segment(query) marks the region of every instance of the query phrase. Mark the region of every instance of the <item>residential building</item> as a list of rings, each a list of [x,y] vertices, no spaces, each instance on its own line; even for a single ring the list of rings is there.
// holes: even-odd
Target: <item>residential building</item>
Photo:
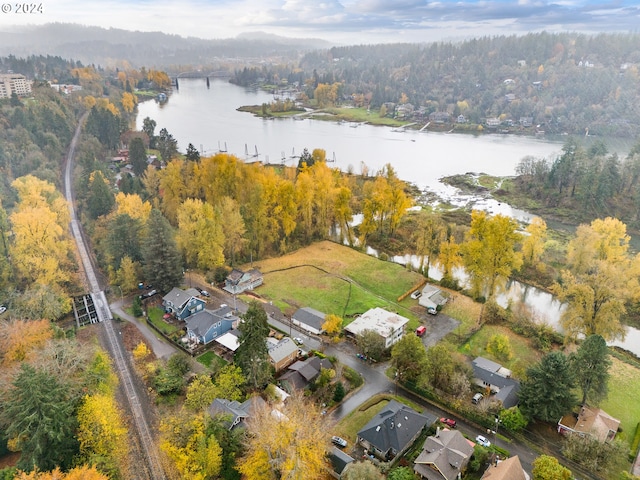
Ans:
[[[326,358],[322,359],[316,356],[312,356],[303,361],[297,361],[288,367],[288,371],[281,376],[278,381],[286,391],[292,392],[295,390],[302,390],[317,379],[322,369],[332,369],[334,365]]]
[[[231,307],[225,306],[214,311],[204,310],[196,313],[186,318],[187,337],[192,344],[207,344],[234,328],[236,328],[239,320],[232,312]]]
[[[421,452],[416,459],[414,463],[414,471],[420,478],[428,480],[455,480],[458,476],[463,474],[474,451],[474,443],[465,438],[458,430],[441,430],[438,428],[436,435],[428,437],[426,439]]]
[[[329,460],[332,466],[333,470],[330,474],[335,478],[340,479],[343,473],[350,463],[354,462],[355,459],[340,449],[334,445],[328,455]]]
[[[368,452],[385,461],[389,460],[403,454],[414,442],[425,428],[433,424],[437,418],[429,414],[421,414],[409,407],[396,401],[392,400],[357,433],[357,442],[365,448]]]
[[[450,122],[451,118],[450,114],[448,112],[444,111],[437,111],[429,114],[429,121],[441,124]]]
[[[166,312],[172,314],[180,320],[184,320],[188,317],[196,313],[204,310],[206,306],[206,301],[198,297],[199,293],[195,288],[185,290],[175,287],[163,297],[163,306]]]
[[[25,75],[10,73],[8,74],[0,74],[0,98],[10,98],[14,92],[17,96],[25,96],[31,94],[31,82],[27,81]]]
[[[575,433],[584,436],[590,436],[596,439],[602,443],[612,441],[615,437],[621,421],[611,416],[599,408],[591,407],[584,405],[577,414],[573,413],[564,416],[558,423],[558,432],[562,434]]]
[[[263,284],[263,277],[260,271],[256,269],[252,269],[246,272],[234,268],[225,280],[225,285],[223,289],[228,292],[234,294],[239,294],[245,292],[243,291],[251,290]]]
[[[500,401],[504,408],[509,408],[518,404],[518,392],[520,388],[519,382],[511,378],[511,371],[503,367],[499,364],[483,357],[478,357],[472,361],[474,376],[474,381],[478,386],[489,389],[493,395],[490,398],[491,400]]]
[[[400,340],[404,333],[405,326],[409,321],[407,318],[395,313],[387,311],[379,307],[377,307],[369,310],[357,318],[344,329],[347,334],[355,337],[366,330],[373,330],[381,336],[384,342],[385,348],[389,348]]]
[[[429,308],[437,310],[446,304],[448,300],[448,298],[444,292],[439,288],[433,285],[428,284],[422,289],[422,293],[419,299],[418,304],[428,309]]]
[[[514,456],[504,460],[498,460],[492,463],[487,469],[481,478],[481,480],[529,480],[530,478],[528,474],[524,471],[518,456]]]
[[[279,341],[270,337],[267,341],[269,359],[270,363],[274,368],[277,373],[292,364],[298,358],[298,347],[292,339],[288,337],[284,337]],[[274,344],[269,340],[275,340]]]
[[[296,325],[313,334],[321,334],[323,331],[322,327],[324,323],[326,314],[309,307],[301,308],[296,311],[291,318],[292,322]]]
[[[258,394],[251,397],[242,403],[225,399],[216,398],[210,405],[207,410],[210,416],[213,417],[220,415],[226,415],[228,419],[225,423],[230,431],[231,430],[253,414],[260,408],[264,408],[266,403]]]
[[[491,118],[487,118],[486,120],[486,124],[488,127],[495,128],[501,125],[501,121],[499,118],[493,117]]]

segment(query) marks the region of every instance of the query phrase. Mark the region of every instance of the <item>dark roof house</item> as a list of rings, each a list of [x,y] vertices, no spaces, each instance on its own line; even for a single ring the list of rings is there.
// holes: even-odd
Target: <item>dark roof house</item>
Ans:
[[[310,332],[315,334],[319,334],[323,332],[322,326],[323,326],[325,319],[325,314],[319,311],[309,307],[301,308],[296,311],[291,318],[293,323]]]
[[[433,480],[453,480],[463,473],[474,451],[473,443],[466,439],[459,431],[453,430],[446,430],[440,431],[439,428],[435,436],[431,436],[426,439],[421,452],[415,461],[414,470],[422,479]]]
[[[377,457],[386,461],[402,454],[416,439],[424,428],[433,424],[437,418],[429,414],[421,414],[407,406],[392,399],[369,423],[357,433],[357,442]]]
[[[331,450],[328,455],[329,460],[333,468],[334,476],[336,478],[340,478],[346,467],[351,463],[355,461],[355,459],[349,455],[338,448],[334,446]]]
[[[484,387],[489,387],[493,395],[490,399],[502,402],[503,408],[509,408],[518,404],[518,392],[520,388],[519,382],[511,378],[510,379],[511,371],[503,367],[499,364],[483,357],[478,357],[472,361],[474,376],[474,380],[477,385]]]
[[[214,311],[208,310],[204,310],[190,316],[186,320],[187,336],[191,342],[199,344],[207,344],[219,337],[230,330],[236,327],[239,320],[232,312],[231,307],[225,306]]]
[[[198,298],[199,293],[196,289],[192,288],[185,290],[175,287],[163,297],[163,306],[166,312],[174,314],[178,319],[183,320],[192,315],[205,309],[206,303],[203,299]]]
[[[252,290],[263,283],[263,277],[261,272],[256,269],[252,269],[245,272],[234,268],[225,280],[225,286],[222,288],[232,294],[240,294],[247,290]]]
[[[219,415],[228,415],[230,419],[226,423],[229,431],[239,424],[256,411],[256,409],[265,405],[266,403],[261,397],[256,395],[251,397],[242,403],[225,399],[216,398],[207,409],[211,417]]]
[[[298,361],[288,367],[288,371],[279,378],[279,382],[284,388],[290,392],[294,390],[301,390],[305,388],[318,377],[322,369],[330,369],[334,367],[329,360],[325,358],[322,359],[316,356],[312,356],[303,361]]]

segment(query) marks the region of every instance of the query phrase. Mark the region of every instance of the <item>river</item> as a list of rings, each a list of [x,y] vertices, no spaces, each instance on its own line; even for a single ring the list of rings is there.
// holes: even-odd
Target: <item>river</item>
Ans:
[[[223,149],[247,161],[257,160],[274,163],[296,164],[297,160],[290,157],[306,149],[323,148],[329,160],[335,159],[334,165],[342,170],[360,173],[366,168],[372,174],[390,162],[400,178],[413,183],[423,190],[434,193],[444,201],[459,206],[470,206],[528,221],[530,214],[491,199],[462,194],[456,189],[439,182],[443,176],[473,172],[501,176],[513,175],[517,163],[527,155],[552,159],[561,151],[562,141],[511,135],[477,135],[408,131],[399,132],[387,127],[307,119],[301,121],[288,118],[265,120],[236,109],[241,106],[273,102],[273,96],[265,92],[246,89],[221,80],[212,80],[208,89],[204,79],[180,79],[179,90],[173,92],[167,102],[162,104],[150,100],[138,105],[137,128],[141,130],[143,118],[149,117],[157,122],[156,134],[164,127],[178,142],[179,150],[184,152],[190,142],[206,156]],[[513,281],[503,299],[522,299],[546,321],[557,327],[563,306],[552,295]],[[640,330],[629,328],[626,341],[614,343],[640,356]],[[624,143],[617,147],[621,158],[625,156],[629,146]],[[245,157],[245,153],[253,155],[258,151],[258,157]]]

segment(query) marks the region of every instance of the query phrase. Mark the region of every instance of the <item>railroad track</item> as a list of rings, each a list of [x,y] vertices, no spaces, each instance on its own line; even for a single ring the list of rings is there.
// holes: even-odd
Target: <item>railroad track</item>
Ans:
[[[65,196],[68,203],[71,221],[71,232],[75,240],[86,277],[87,282],[94,301],[97,315],[108,340],[108,351],[113,361],[120,381],[120,385],[132,416],[134,426],[144,454],[144,458],[140,459],[145,465],[148,476],[153,480],[162,480],[166,478],[161,464],[151,428],[142,408],[142,404],[134,383],[129,362],[127,360],[119,332],[116,334],[112,315],[104,293],[99,284],[92,261],[82,234],[81,226],[77,220],[72,189],[71,176],[74,154],[82,126],[87,117],[86,113],[80,120],[70,145],[66,160],[64,180],[65,186]]]

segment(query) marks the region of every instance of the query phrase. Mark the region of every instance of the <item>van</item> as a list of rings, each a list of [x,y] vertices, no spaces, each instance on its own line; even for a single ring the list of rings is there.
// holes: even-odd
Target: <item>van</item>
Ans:
[[[477,393],[473,396],[472,401],[473,404],[478,404],[483,398],[483,394],[481,393]]]
[[[416,329],[415,333],[418,337],[422,337],[425,333],[426,331],[426,327],[424,326],[420,326]]]

